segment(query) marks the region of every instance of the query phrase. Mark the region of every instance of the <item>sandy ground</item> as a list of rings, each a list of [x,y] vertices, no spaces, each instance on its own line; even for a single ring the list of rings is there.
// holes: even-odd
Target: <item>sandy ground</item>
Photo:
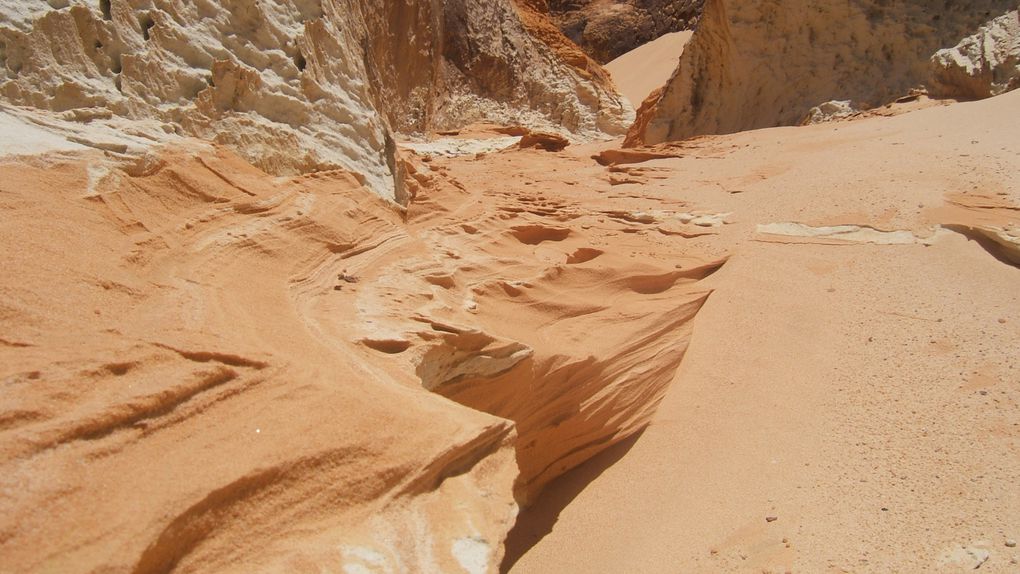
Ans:
[[[995,214],[1002,226],[1018,235],[1020,92],[991,100],[929,109],[904,115],[802,128],[773,129],[696,140],[687,146],[685,157],[638,164],[660,180],[618,188],[689,201],[700,209],[734,214],[718,235],[689,241],[690,248],[723,249],[733,257],[708,283],[717,290],[696,320],[694,341],[676,380],[648,430],[636,442],[619,447],[562,479],[524,516],[510,541],[510,560],[525,551],[510,572],[886,572],[961,571],[1018,572],[1018,550],[1006,542],[1020,538],[1020,296],[1020,272],[1003,253],[954,232],[933,233],[930,225]],[[759,225],[794,221],[811,226],[855,225],[915,235],[919,240],[889,246],[817,237],[785,237],[758,233]],[[944,206],[967,203],[989,206],[954,212]]]
[[[684,47],[692,35],[692,30],[667,34],[615,59],[603,66],[608,70],[621,93],[637,108],[652,91],[664,85],[675,70]]]

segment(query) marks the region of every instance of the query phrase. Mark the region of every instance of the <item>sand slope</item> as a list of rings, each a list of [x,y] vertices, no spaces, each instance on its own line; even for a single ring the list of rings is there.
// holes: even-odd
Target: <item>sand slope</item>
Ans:
[[[645,44],[613,60],[604,66],[610,73],[619,91],[630,100],[635,109],[656,89],[664,86],[675,71],[684,47],[694,33],[690,31],[669,33]]]
[[[316,317],[307,312],[319,299],[343,296],[333,290],[344,257],[373,247],[400,224],[399,215],[342,171],[276,181],[225,150],[198,145],[121,167],[97,153],[2,159],[2,282],[0,471],[0,562],[10,571],[209,571],[293,570],[304,563],[355,564],[362,560],[413,563],[422,569],[453,569],[461,560],[454,541],[469,538],[487,555],[498,556],[500,539],[517,511],[510,489],[516,474],[510,424],[385,378],[341,342],[324,336],[322,324],[349,322],[350,313]],[[444,520],[433,514],[454,501],[476,499]],[[410,536],[418,519],[428,527]]]
[[[963,572],[985,559],[980,571],[1016,572],[1018,552],[1004,541],[1020,537],[1020,500],[1014,486],[1020,470],[1020,272],[1006,251],[947,230],[932,236],[931,224],[941,222],[965,233],[970,226],[997,228],[1000,237],[1020,238],[1020,181],[1017,176],[1020,92],[981,102],[934,108],[901,116],[699,139],[683,145],[684,158],[639,164],[667,179],[640,191],[684,198],[701,207],[730,212],[737,222],[706,242],[734,253],[726,267],[706,282],[717,290],[696,321],[696,335],[679,376],[648,430],[630,447],[605,454],[554,485],[513,535],[511,553],[541,541],[518,561],[511,572]],[[784,228],[801,236],[758,232],[761,224],[801,222]],[[871,233],[818,229],[847,224],[874,227]]]

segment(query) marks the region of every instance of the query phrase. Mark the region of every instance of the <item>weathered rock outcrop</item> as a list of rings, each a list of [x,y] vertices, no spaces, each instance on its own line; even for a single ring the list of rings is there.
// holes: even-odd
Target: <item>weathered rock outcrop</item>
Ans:
[[[292,174],[341,167],[360,173],[373,189],[387,197],[403,199],[395,169],[391,131],[426,132],[484,119],[533,125],[589,137],[602,131],[622,134],[631,113],[602,75],[584,72],[531,35],[511,1],[477,2],[302,0],[268,3],[239,0],[223,1],[62,0],[45,3],[3,2],[0,11],[0,96],[9,103],[61,112],[100,107],[88,121],[155,120],[160,130],[149,138],[193,135],[226,144],[271,174]]]
[[[698,28],[685,50],[672,78],[660,93],[644,103],[627,138],[627,145],[651,144],[703,134],[728,133],[749,129],[799,123],[812,107],[831,100],[850,100],[857,109],[881,105],[930,80],[930,56],[940,49],[953,46],[993,18],[1015,9],[1016,0],[980,0],[964,3],[941,0],[829,0],[752,2],[745,0],[707,0]]]
[[[931,58],[932,76],[929,87],[932,95],[940,97],[979,99],[993,96],[1020,87],[1020,9],[994,19],[981,27],[977,33],[964,39],[956,47],[940,50]]]
[[[627,52],[664,34],[694,28],[704,0],[613,0],[609,1],[577,0],[550,0],[549,4],[554,18],[565,34],[599,62],[606,63]]]

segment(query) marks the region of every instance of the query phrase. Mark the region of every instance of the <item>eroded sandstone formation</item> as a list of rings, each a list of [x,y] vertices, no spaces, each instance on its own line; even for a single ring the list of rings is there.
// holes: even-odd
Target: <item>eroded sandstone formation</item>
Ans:
[[[657,247],[631,234],[561,232],[563,216],[596,220],[608,216],[574,199],[503,201],[501,189],[471,195],[435,161],[417,162],[397,145],[398,135],[445,130],[483,119],[508,124],[523,168],[586,137],[623,132],[633,114],[603,70],[552,25],[544,2],[198,1],[103,0],[30,4],[0,1],[0,125],[10,136],[0,153],[3,208],[18,211],[0,225],[5,244],[2,317],[4,408],[0,414],[0,563],[19,571],[287,571],[311,568],[476,573],[496,571],[518,509],[557,476],[644,428],[675,373],[708,290],[697,285],[722,262],[694,257],[633,263],[626,254]],[[601,346],[584,347],[597,322],[612,319],[615,329]],[[582,286],[605,299],[595,305],[563,295]],[[474,187],[492,183],[485,172]]]
[[[346,172],[335,171],[284,179],[270,177],[221,147],[193,145],[154,154],[137,163],[111,163],[103,153],[85,148],[64,157],[2,158],[2,209],[16,209],[0,225],[3,244],[21,247],[3,252],[0,430],[0,555],[4,570],[23,572],[239,572],[353,568],[483,572],[501,553],[501,540],[517,514],[511,488],[517,474],[512,424],[420,391],[411,375],[403,381],[383,376],[341,339],[328,337],[329,325],[343,325],[354,313],[333,307],[334,314],[316,314],[322,305],[344,304],[350,296],[333,289],[346,260],[402,233],[400,215]]]
[[[406,164],[418,194],[406,211],[368,192],[350,172],[335,170],[288,177],[271,177],[222,146],[198,142],[151,147],[136,158],[69,142],[18,118],[0,113],[0,125],[19,140],[18,156],[0,154],[0,234],[4,275],[0,283],[0,374],[4,395],[0,426],[0,550],[4,567],[17,571],[239,572],[321,570],[494,573],[520,503],[529,503],[547,482],[645,427],[685,355],[695,317],[710,293],[700,282],[723,264],[720,259],[683,252],[685,217],[676,202],[644,201],[640,213],[632,200],[605,197],[615,183],[597,179],[603,168],[586,157],[515,147],[494,158],[504,173],[525,178],[535,194],[508,194],[488,163],[434,157]],[[584,191],[558,180],[550,157],[588,172],[594,189]]]
[[[373,189],[387,197],[405,200],[395,169],[393,131],[426,132],[484,119],[552,128],[584,137],[603,133],[623,133],[631,113],[602,75],[584,72],[584,63],[569,62],[531,34],[512,2],[423,1],[290,0],[274,3],[233,0],[223,1],[62,0],[46,3],[0,2],[0,95],[7,103],[69,113],[75,120],[115,123],[120,119],[153,121],[145,136],[151,139],[196,136],[225,144],[272,174],[295,174],[340,167],[359,173]]]
[[[945,0],[829,0],[752,2],[745,0],[707,0],[699,26],[681,58],[677,70],[662,91],[646,100],[627,138],[628,145],[650,144],[702,134],[727,133],[756,128],[800,124],[811,108],[827,101],[850,100],[857,109],[882,105],[931,80],[931,57],[940,49],[953,47],[990,21],[1016,8],[1016,0],[984,0],[962,3]],[[942,94],[959,98],[971,95],[950,90]]]
[[[930,59],[932,65],[930,88],[932,95],[968,99],[981,99],[997,95],[1010,90],[1020,88],[1020,10],[1015,10],[992,20],[983,26],[974,34],[965,38],[954,47],[941,50]]]
[[[694,28],[704,0],[549,0],[549,5],[556,22],[567,36],[599,62],[606,63],[627,52],[664,34]]]

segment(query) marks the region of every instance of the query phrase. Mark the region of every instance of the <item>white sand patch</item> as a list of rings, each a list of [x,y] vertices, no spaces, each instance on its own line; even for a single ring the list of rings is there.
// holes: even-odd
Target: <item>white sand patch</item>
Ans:
[[[467,139],[445,138],[427,142],[405,142],[400,145],[421,155],[428,156],[436,156],[453,157],[495,152],[507,149],[518,144],[521,139],[519,135],[502,137],[482,139]]]
[[[71,142],[64,138],[35,125],[26,122],[4,111],[0,111],[0,131],[5,135],[0,140],[0,156],[37,154],[54,151],[78,151],[88,149],[83,145]]]
[[[387,573],[392,572],[392,568],[388,568],[386,557],[382,554],[370,548],[352,546],[348,546],[343,548],[344,560],[343,570],[345,574],[366,574]]]
[[[991,558],[990,546],[992,545],[987,541],[979,541],[966,546],[960,546],[943,551],[939,559],[939,565],[943,567],[953,566],[969,570],[977,570]]]
[[[86,197],[93,197],[99,195],[99,185],[103,180],[107,176],[110,174],[110,170],[107,166],[99,164],[90,164],[87,169],[88,179],[86,193]]]
[[[452,553],[462,567],[470,574],[483,574],[487,572],[492,551],[490,544],[481,538],[473,537],[469,538],[462,538],[455,541],[452,546]]]
[[[814,227],[799,223],[786,222],[765,224],[758,225],[757,230],[758,234],[775,235],[789,237],[816,238],[833,239],[857,243],[868,243],[882,245],[896,245],[929,244],[946,231],[940,227],[936,228],[930,236],[920,237],[907,230],[883,231],[867,226],[849,225],[827,226]]]

